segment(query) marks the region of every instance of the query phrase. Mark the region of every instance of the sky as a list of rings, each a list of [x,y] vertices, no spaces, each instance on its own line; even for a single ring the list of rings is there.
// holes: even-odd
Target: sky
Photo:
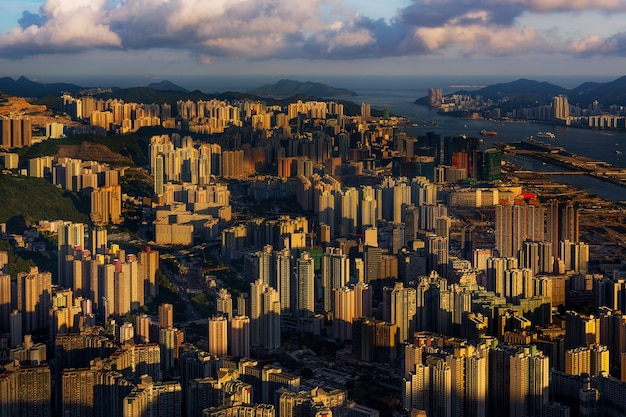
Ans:
[[[626,64],[626,0],[50,0],[0,0],[0,76],[25,77],[47,81],[71,81],[75,78],[120,77],[174,78],[184,76],[295,74],[308,75],[498,75],[535,76],[539,75],[605,77],[624,75]]]

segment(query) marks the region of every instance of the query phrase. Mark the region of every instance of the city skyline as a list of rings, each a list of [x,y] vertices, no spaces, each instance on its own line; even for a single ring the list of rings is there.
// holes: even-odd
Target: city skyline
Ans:
[[[171,0],[155,3],[144,0],[89,1],[39,0],[18,1],[2,0],[3,15],[0,19],[0,60],[5,76],[24,76],[50,81],[86,75],[144,77],[155,79],[177,76],[302,74],[307,75],[370,75],[375,74],[412,75],[584,75],[605,76],[616,75],[624,61],[623,52],[626,30],[623,24],[626,7],[624,0],[604,0],[595,2],[554,0],[480,0],[458,1],[393,0],[384,3],[347,0],[294,1],[268,0],[205,3],[194,0]]]

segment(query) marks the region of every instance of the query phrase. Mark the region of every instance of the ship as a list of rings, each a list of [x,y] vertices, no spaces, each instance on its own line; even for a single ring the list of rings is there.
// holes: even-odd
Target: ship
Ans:
[[[550,132],[538,132],[537,135],[537,137],[542,138],[546,138],[553,139],[556,137],[554,133]]]
[[[484,129],[480,131],[479,134],[483,136],[496,136],[499,134],[495,131],[491,130],[486,130]]]

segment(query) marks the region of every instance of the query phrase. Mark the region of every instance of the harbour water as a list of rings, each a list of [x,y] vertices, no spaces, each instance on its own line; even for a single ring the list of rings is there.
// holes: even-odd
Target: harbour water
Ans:
[[[369,102],[373,108],[389,107],[391,113],[407,117],[410,121],[407,131],[415,135],[422,135],[428,132],[435,132],[445,136],[457,136],[463,134],[473,137],[478,137],[481,130],[495,130],[499,135],[482,137],[485,148],[497,142],[517,142],[530,136],[536,137],[538,131],[549,131],[555,134],[555,139],[538,139],[544,142],[561,147],[572,153],[611,163],[614,166],[626,168],[626,131],[597,130],[558,126],[548,123],[520,122],[506,122],[477,119],[461,119],[443,115],[428,107],[414,104],[416,99],[427,95],[428,87],[441,87],[445,94],[452,92],[450,87],[452,80],[439,77],[425,80],[425,82],[439,82],[441,85],[424,85],[420,88],[411,88],[398,82],[383,83],[384,79],[378,84],[374,83],[359,90],[349,86],[344,87],[355,90],[359,95],[350,99],[355,102]],[[480,81],[475,79],[469,79],[463,84],[471,84]],[[566,87],[574,87],[575,85],[562,85]],[[420,126],[414,128],[413,123]],[[514,77],[507,80],[512,81]]]
[[[316,81],[340,88],[346,88],[354,91],[359,95],[351,97],[339,97],[338,99],[370,103],[372,108],[381,109],[388,106],[390,113],[408,118],[410,123],[406,128],[408,133],[418,136],[432,131],[445,136],[457,136],[463,134],[468,136],[478,137],[481,130],[495,130],[499,135],[483,137],[483,146],[488,147],[497,142],[517,142],[530,136],[536,137],[538,131],[549,131],[555,133],[555,138],[540,140],[563,148],[572,153],[611,163],[615,166],[626,168],[626,131],[595,130],[526,122],[505,122],[485,120],[459,119],[439,114],[434,110],[427,107],[414,104],[416,99],[427,95],[429,87],[442,88],[444,95],[458,90],[451,85],[488,85],[505,82],[509,82],[522,77],[512,75],[502,76],[376,76],[335,76],[277,75],[276,76],[216,77],[200,77],[188,80],[183,86],[190,89],[199,89],[207,93],[229,91],[247,91],[265,84],[275,83],[282,78],[287,78],[302,81]],[[606,82],[618,77],[601,79],[573,77],[531,77],[539,81],[546,81],[567,88],[573,88],[586,81]]]
[[[559,182],[570,185],[576,188],[585,190],[602,198],[612,201],[626,201],[626,188],[588,175],[571,175],[549,174],[546,176]],[[540,161],[540,160],[521,155],[506,156],[506,160],[516,165],[525,170],[540,172],[563,172],[564,168]]]

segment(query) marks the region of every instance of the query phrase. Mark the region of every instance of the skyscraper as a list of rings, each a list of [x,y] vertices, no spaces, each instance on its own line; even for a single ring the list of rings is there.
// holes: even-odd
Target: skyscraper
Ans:
[[[333,334],[334,338],[343,341],[352,339],[352,322],[356,317],[355,310],[356,298],[356,294],[354,290],[347,287],[333,289],[332,295],[334,299],[333,306]]]
[[[264,291],[268,288],[268,284],[261,279],[258,279],[250,284],[250,315],[251,337],[251,343],[254,347],[260,345],[261,341],[261,334],[263,330],[261,323],[263,312],[261,297]],[[244,312],[238,311],[239,315],[245,314]]]
[[[260,279],[269,286],[275,286],[275,277],[272,250],[273,249],[271,245],[265,245],[261,251],[258,251],[253,254],[251,259],[254,267],[253,280]]]
[[[567,240],[575,244],[579,242],[579,210],[573,202],[561,203],[557,200],[551,200],[548,204],[546,211],[547,214],[546,221],[547,240],[552,242],[552,252],[555,257],[560,254],[559,242]]]
[[[242,315],[237,315],[232,319],[231,324],[230,351],[230,356],[237,357],[250,357],[250,321],[249,317]]]
[[[558,95],[553,98],[553,116],[555,120],[563,124],[570,125],[570,107],[568,97],[564,95]]]
[[[5,367],[5,371],[0,379],[0,400],[2,405],[2,409],[0,415],[7,416],[49,417],[52,415],[51,398],[51,373],[49,365],[27,366],[23,367],[11,363]]]
[[[372,304],[372,289],[369,285],[362,282],[358,282],[352,286],[355,293],[355,317],[373,317]]]
[[[9,318],[11,311],[11,276],[7,274],[2,274],[0,271],[0,330],[7,331],[9,330]]]
[[[276,289],[278,290],[281,306],[281,314],[289,314],[293,313],[292,308],[292,299],[294,298],[292,294],[293,289],[291,284],[292,280],[292,257],[290,252],[287,248],[283,250],[275,252]]]
[[[251,314],[250,319],[251,346],[258,346],[270,350],[280,347],[280,326],[281,308],[279,294],[274,288],[267,285],[261,279],[257,279],[254,283],[251,284],[250,307]]]
[[[226,356],[228,348],[228,323],[225,317],[221,316],[215,316],[208,319],[208,352],[216,356],[221,357]]]
[[[176,344],[176,335],[177,329],[171,327],[166,328],[161,328],[159,336],[159,342],[161,358],[161,362],[160,363],[163,374],[168,374],[173,369],[174,365],[174,361],[176,354],[177,347]]]
[[[220,288],[216,302],[216,311],[220,314],[227,318],[228,322],[232,319],[233,315],[233,304],[231,295],[226,288]]]
[[[262,326],[261,342],[261,346],[268,350],[272,350],[280,348],[281,342],[281,306],[278,292],[270,286],[262,295],[263,314],[261,322]]]
[[[50,272],[39,272],[38,267],[32,267],[28,273],[18,273],[17,280],[17,305],[18,309],[22,315],[24,335],[26,334],[47,328],[49,323],[48,316],[51,305],[52,291],[52,276]]]
[[[432,391],[433,399],[432,406],[433,414],[439,416],[451,416],[452,409],[451,396],[453,378],[451,369],[445,361],[439,360],[432,368]]]
[[[430,399],[431,381],[431,366],[420,363],[414,366],[413,370],[411,370],[408,376],[403,379],[403,385],[402,396],[403,408],[408,410],[413,409],[426,410],[430,410],[431,403]]]
[[[428,94],[430,107],[438,108],[441,107],[443,100],[442,88],[429,88],[429,92]]]
[[[431,271],[437,271],[438,274],[443,277],[447,277],[448,269],[449,242],[447,238],[436,236],[432,236],[428,238],[427,253],[428,269]]]
[[[81,223],[64,222],[58,226],[58,279],[60,285],[67,288],[71,287],[69,280],[65,259],[67,255],[73,255],[74,248],[79,247],[84,249],[85,241],[85,225]]]
[[[523,242],[527,240],[536,241],[544,241],[544,233],[545,209],[537,205],[528,205],[518,202],[513,205],[496,205],[496,212],[495,230],[496,244],[496,248],[501,257],[513,257],[517,258],[522,247]]]
[[[344,254],[340,248],[327,247],[321,262],[322,282],[324,302],[324,312],[332,311],[334,303],[333,290],[340,288],[348,284],[349,276],[349,261],[348,256]]]
[[[396,282],[395,287],[385,287],[383,290],[383,319],[397,326],[399,341],[403,342],[412,337],[416,329],[415,317],[416,313],[416,292],[415,288],[405,288],[402,282]]]
[[[548,402],[549,384],[549,378],[550,374],[549,365],[549,359],[545,356],[533,346],[520,351],[510,357],[510,381],[509,390],[510,394],[509,413],[510,417],[538,416],[543,416],[543,405]]]
[[[314,263],[313,259],[308,252],[303,252],[300,257],[296,262],[297,302],[297,315],[300,317],[309,317],[314,315],[315,309],[314,275]]]
[[[159,325],[163,329],[173,327],[174,323],[173,314],[173,305],[168,303],[162,303],[158,308]]]
[[[494,291],[497,296],[505,296],[506,287],[505,280],[505,270],[517,268],[518,264],[517,259],[512,257],[506,258],[500,258],[492,257],[487,259],[487,289],[490,291]]]

